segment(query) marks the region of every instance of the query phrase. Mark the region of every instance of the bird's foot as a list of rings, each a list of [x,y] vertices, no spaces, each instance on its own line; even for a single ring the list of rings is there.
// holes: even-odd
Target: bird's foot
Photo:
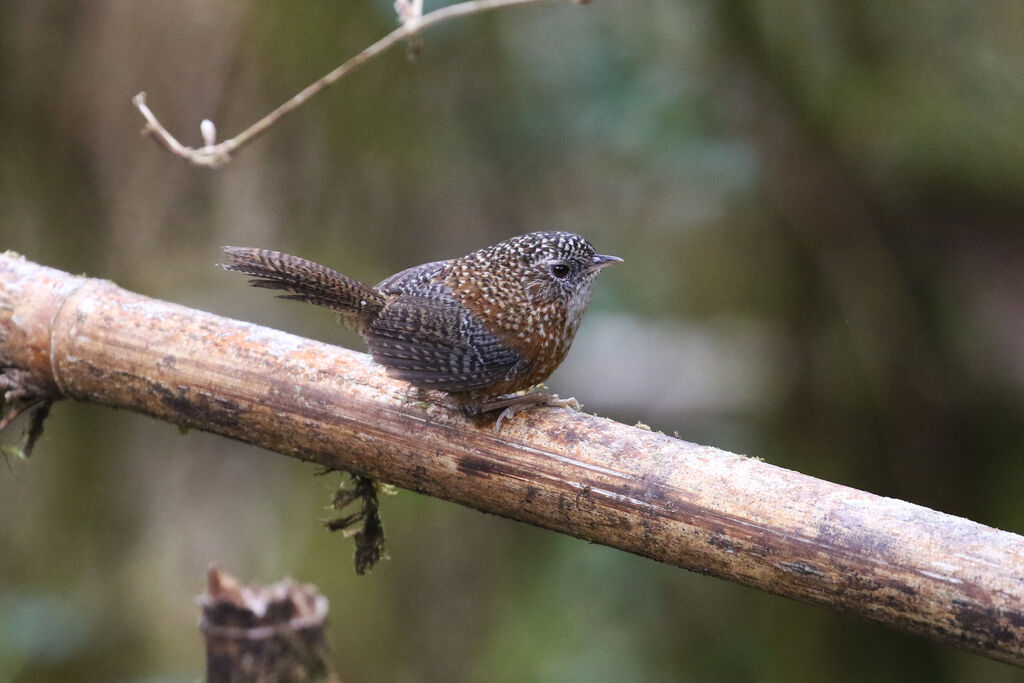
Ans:
[[[504,420],[513,418],[518,412],[537,405],[545,405],[570,408],[577,411],[581,409],[580,403],[574,398],[561,398],[556,394],[542,390],[536,390],[522,394],[516,394],[487,401],[479,405],[479,412],[489,412],[497,410],[501,410],[495,424],[495,433],[499,433]]]
[[[410,385],[405,392],[403,399],[403,405],[416,404],[425,404],[430,402],[429,390],[423,388]]]

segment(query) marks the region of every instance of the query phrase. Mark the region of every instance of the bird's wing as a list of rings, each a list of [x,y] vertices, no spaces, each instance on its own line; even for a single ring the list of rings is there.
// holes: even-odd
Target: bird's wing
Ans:
[[[417,289],[440,274],[444,267],[449,264],[451,260],[442,260],[411,267],[394,274],[377,284],[375,288],[385,294],[400,295]]]
[[[420,289],[415,293],[403,294],[390,301],[372,324],[366,338],[371,353],[377,362],[387,367],[391,376],[407,381],[416,386],[451,392],[466,392],[485,388],[496,383],[526,374],[530,366],[515,349],[510,347],[489,330],[455,299],[447,286],[437,283]]]

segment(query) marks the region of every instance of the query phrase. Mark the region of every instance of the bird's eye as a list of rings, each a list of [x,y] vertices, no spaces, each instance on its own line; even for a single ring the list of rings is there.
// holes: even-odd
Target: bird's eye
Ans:
[[[570,274],[570,270],[569,266],[563,263],[556,263],[550,266],[550,272],[555,278],[562,279],[566,278]]]

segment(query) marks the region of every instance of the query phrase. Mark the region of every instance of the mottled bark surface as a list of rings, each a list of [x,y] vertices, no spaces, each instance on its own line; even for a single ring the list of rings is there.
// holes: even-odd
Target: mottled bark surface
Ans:
[[[403,487],[810,603],[853,614],[1010,663],[1024,665],[1024,537],[911,504],[836,485],[749,458],[564,409],[537,408],[518,415],[495,436],[492,417],[473,423],[390,378],[365,355],[133,294],[105,281],[78,278],[10,256],[0,258],[0,360],[63,396],[131,409],[185,426],[215,432],[333,468],[352,471]]]

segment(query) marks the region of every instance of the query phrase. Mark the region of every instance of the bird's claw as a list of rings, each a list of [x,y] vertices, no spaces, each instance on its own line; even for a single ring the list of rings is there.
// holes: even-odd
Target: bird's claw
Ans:
[[[579,411],[582,409],[582,405],[575,397],[561,398],[553,394],[551,399],[544,402],[544,404],[559,407],[569,408],[574,411]]]
[[[573,397],[561,398],[556,394],[543,391],[536,391],[501,401],[496,405],[492,404],[491,409],[497,409],[504,406],[495,423],[495,433],[500,434],[502,423],[507,419],[512,419],[518,412],[537,405],[544,405],[567,408],[577,411],[581,410],[581,404]]]

